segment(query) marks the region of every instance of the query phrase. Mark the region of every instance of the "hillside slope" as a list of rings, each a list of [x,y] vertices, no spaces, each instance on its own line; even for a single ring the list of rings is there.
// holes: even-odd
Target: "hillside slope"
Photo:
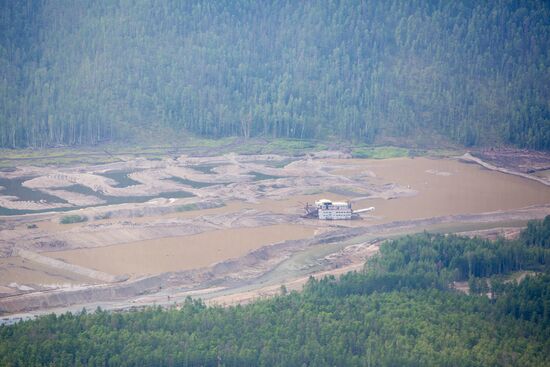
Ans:
[[[380,137],[429,137],[436,133],[466,145],[507,143],[537,149],[550,149],[550,43],[550,5],[544,1],[398,1],[260,1],[111,1],[59,2],[47,0],[0,2],[0,147],[94,144],[106,140],[121,140],[152,131],[184,131],[203,136],[217,137],[233,135],[299,138],[303,139],[333,136],[369,143]]]

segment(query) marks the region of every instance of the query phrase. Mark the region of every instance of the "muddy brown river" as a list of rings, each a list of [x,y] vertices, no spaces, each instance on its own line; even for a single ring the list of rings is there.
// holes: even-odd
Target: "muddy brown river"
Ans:
[[[253,228],[235,228],[223,230],[211,231],[195,235],[179,237],[171,237],[152,240],[138,241],[120,245],[96,248],[42,253],[44,255],[89,268],[115,275],[127,274],[131,276],[137,276],[204,267],[220,261],[241,256],[253,250],[266,244],[295,239],[306,238],[314,234],[315,228],[307,226],[287,225],[270,226]]]
[[[377,208],[372,214],[375,220],[381,222],[448,215],[510,210],[534,205],[550,203],[550,187],[538,182],[507,174],[487,170],[477,165],[462,163],[455,160],[418,158],[412,159],[403,158],[375,161],[364,161],[358,160],[348,163],[360,166],[359,171],[369,170],[375,173],[381,183],[397,183],[415,190],[419,193],[412,197],[405,197],[392,200],[377,199],[355,202],[355,207],[373,206]]]
[[[110,225],[114,228],[118,222],[131,222],[133,227],[118,228],[116,234],[122,237],[127,230],[129,240],[125,243],[105,246],[57,251],[34,250],[63,261],[115,275],[127,274],[134,277],[143,275],[205,267],[221,261],[242,256],[257,248],[280,241],[312,237],[316,231],[329,230],[337,226],[366,226],[390,222],[453,215],[504,211],[537,205],[550,204],[550,187],[538,182],[521,177],[488,170],[474,164],[466,164],[453,159],[400,158],[381,160],[339,159],[318,160],[311,164],[304,162],[303,169],[269,168],[260,183],[254,178],[235,186],[234,190],[246,189],[254,197],[251,201],[236,200],[225,186],[219,186],[219,194],[209,186],[197,189],[197,196],[212,197],[224,201],[225,206],[210,209],[160,214],[153,212],[146,216],[96,220],[80,224],[62,225],[57,222],[63,214],[52,214],[37,225],[36,233],[28,231],[26,222],[19,222],[11,232],[0,232],[0,242],[17,241],[19,234],[22,242],[40,235],[54,237],[58,234],[70,239],[86,228],[86,236],[93,236],[95,231],[104,238],[109,236]],[[82,283],[87,280],[14,257],[0,260],[1,285],[6,286],[14,282],[28,284]],[[354,209],[375,206],[375,211],[363,215],[360,220],[336,222],[324,222],[312,219],[294,223],[297,214],[302,214],[305,201],[310,203],[321,198],[340,200],[353,200]],[[156,223],[163,229],[163,221],[202,218],[216,215],[218,227],[203,233],[185,236],[173,236],[161,233],[159,238],[135,241],[136,234],[141,225]],[[231,218],[224,222],[220,216],[243,212],[247,210],[267,211],[290,218],[285,224],[239,227]],[[368,190],[374,188],[390,198],[392,192],[409,192],[391,199],[373,198],[360,199],[332,193],[349,184]],[[189,181],[196,181],[200,178],[189,176]],[[242,171],[244,163],[234,169]],[[257,165],[250,169],[256,173]]]

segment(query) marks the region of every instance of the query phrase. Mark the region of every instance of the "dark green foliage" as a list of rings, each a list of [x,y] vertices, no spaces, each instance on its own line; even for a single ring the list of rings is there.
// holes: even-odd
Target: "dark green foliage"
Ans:
[[[89,0],[76,2],[32,1],[0,1],[0,147],[41,146],[87,144],[144,136],[154,132],[186,131],[203,136],[253,136],[326,139],[332,136],[368,143],[380,136],[394,136],[432,142],[437,133],[465,145],[505,143],[538,149],[550,149],[550,72],[550,26],[550,6],[544,0],[425,1],[378,0],[354,1],[248,1],[142,0],[130,2]]]
[[[84,222],[88,220],[89,219],[85,216],[75,215],[65,215],[67,216],[63,216],[60,221],[61,224],[68,224]]]
[[[550,216],[548,216],[542,221],[532,221],[528,222],[527,228],[521,233],[521,238],[524,243],[531,246],[536,246],[546,248],[550,248]]]
[[[473,288],[473,293],[485,293],[490,290],[490,283],[487,278],[521,270],[548,271],[550,262],[550,249],[529,245],[521,241],[509,241],[501,239],[494,241],[450,235],[423,233],[386,242],[380,248],[380,253],[369,260],[363,273],[349,273],[342,276],[342,283],[332,282],[329,278],[317,283],[315,290],[323,294],[330,294],[336,296],[343,296],[351,294],[371,294],[375,292],[384,292],[417,289],[433,289],[446,290],[453,281],[468,281]],[[550,225],[550,215],[543,223]],[[542,222],[532,222],[537,225]]]
[[[519,270],[540,270],[549,264],[550,256],[550,250],[537,246],[533,247],[522,241],[509,241],[502,239],[491,241],[476,238],[472,239],[453,235],[437,235],[425,233],[417,235],[404,237],[398,240],[390,241],[380,248],[380,254],[367,263],[368,274],[375,276],[383,276],[389,274],[400,274],[406,277],[413,276],[436,276],[442,287],[452,281],[463,281],[473,277],[487,277]]]
[[[19,365],[93,366],[218,366],[327,366],[434,366],[438,365],[469,366],[508,365],[539,366],[548,364],[548,341],[540,335],[542,328],[537,323],[517,320],[500,312],[487,298],[467,296],[434,290],[382,293],[369,296],[333,297],[307,293],[301,295],[295,293],[243,307],[221,308],[206,307],[196,302],[188,302],[179,310],[162,311],[158,309],[123,314],[103,312],[77,316],[68,315],[43,317],[36,321],[0,328],[0,363],[4,366]]]
[[[0,327],[0,365],[73,366],[406,366],[540,366],[550,365],[550,278],[544,257],[532,258],[532,251],[538,249],[542,255],[549,251],[537,245],[539,238],[531,246],[519,241],[489,241],[423,233],[383,244],[379,256],[369,262],[365,272],[348,273],[339,280],[329,276],[321,280],[310,279],[301,293],[291,292],[283,296],[236,307],[206,307],[203,303],[189,299],[177,310],[148,309],[140,312],[112,313],[99,310],[92,314],[48,316],[7,327]],[[448,288],[451,279],[477,279],[471,284],[488,280],[473,276],[503,273],[518,268],[541,268],[546,273],[527,278],[519,284],[492,280],[493,297],[464,295]],[[494,258],[507,264],[508,251],[500,252],[503,246],[516,254],[517,263],[494,268]],[[461,257],[478,259],[468,262],[468,271],[461,271]]]
[[[496,299],[496,305],[499,311],[503,314],[508,314],[518,319],[535,322],[543,327],[543,331],[548,338],[550,338],[550,274],[546,273],[535,277],[527,277],[518,285],[511,283],[503,283],[493,282],[492,287],[493,292]]]

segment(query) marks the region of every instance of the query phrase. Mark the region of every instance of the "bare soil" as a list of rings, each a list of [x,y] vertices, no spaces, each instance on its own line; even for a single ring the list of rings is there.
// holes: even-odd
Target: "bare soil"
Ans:
[[[345,269],[359,269],[376,248],[370,241],[400,233],[413,233],[422,229],[443,230],[452,224],[465,223],[452,231],[478,230],[477,235],[498,236],[493,232],[482,233],[471,223],[484,223],[482,230],[504,226],[510,222],[516,228],[527,220],[550,214],[550,187],[521,172],[504,173],[454,159],[406,158],[379,160],[347,159],[346,155],[330,153],[298,159],[275,155],[243,156],[232,154],[209,157],[171,157],[158,161],[136,158],[109,164],[57,168],[25,166],[8,172],[0,172],[4,178],[35,177],[22,185],[51,194],[58,194],[70,204],[37,202],[38,206],[58,207],[62,205],[85,206],[75,211],[6,216],[0,220],[0,313],[56,307],[63,309],[72,305],[121,301],[123,308],[130,304],[166,303],[191,294],[198,294],[215,302],[232,303],[238,300],[278,292],[281,284],[298,288],[310,274],[337,274]],[[376,211],[363,214],[359,220],[330,222],[302,218],[305,202],[311,203],[320,198],[351,201],[355,209],[374,206]],[[88,269],[101,271],[109,275],[130,275],[132,279],[118,284],[106,285],[74,273],[21,259],[15,255],[21,248]],[[168,190],[191,192],[194,197],[158,197],[144,202],[103,205],[90,196],[96,192],[120,198],[160,194]],[[135,185],[122,185],[102,174],[113,171],[129,171],[128,182],[139,182]],[[68,214],[76,214],[88,217],[85,223],[61,224],[59,219]],[[89,187],[88,197],[66,190],[74,184]],[[0,197],[0,203],[9,202],[22,205],[16,197]],[[504,234],[510,236],[517,235],[517,229]],[[536,159],[534,167],[545,166]]]
[[[265,245],[282,241],[311,237],[315,231],[315,227],[284,224],[264,227],[246,228],[231,228],[223,230],[216,230],[189,236],[173,237],[131,242],[119,245],[93,248],[42,253],[43,255],[85,267],[116,275],[122,275],[127,274],[135,277],[174,271],[180,271],[205,267],[221,261],[242,256],[251,251]]]
[[[507,148],[509,149],[501,148],[498,149],[495,148],[491,149],[485,149],[472,152],[473,155],[481,159],[498,167],[507,168],[517,172],[528,173],[533,173],[550,169],[550,153],[542,151],[535,151]]]
[[[486,150],[465,153],[461,158],[463,161],[476,163],[491,170],[498,171],[523,177],[537,181],[550,186],[550,176],[548,173],[550,170],[550,153],[541,151],[534,151],[511,149],[490,149]]]
[[[18,256],[6,258],[0,258],[0,286],[11,287],[13,291],[17,291],[17,287],[9,284],[16,283],[19,285],[25,285],[32,288],[55,287],[67,285],[84,284],[94,284],[98,281],[84,276],[67,271],[63,271],[56,269],[24,259]]]

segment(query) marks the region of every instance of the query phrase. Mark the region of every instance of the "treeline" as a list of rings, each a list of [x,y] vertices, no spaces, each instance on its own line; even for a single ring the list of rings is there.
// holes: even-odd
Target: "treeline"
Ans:
[[[370,261],[363,272],[350,273],[337,280],[330,276],[319,281],[311,278],[301,293],[294,292],[243,306],[227,307],[207,307],[202,302],[189,299],[178,309],[165,310],[153,308],[138,312],[115,313],[98,310],[93,313],[52,315],[0,328],[0,365],[7,366],[302,366],[541,366],[550,364],[550,275],[547,261],[549,249],[540,246],[539,238],[530,245],[521,240],[492,242],[483,240],[423,233],[382,244],[380,254]],[[499,288],[491,295],[467,295],[453,290],[452,281],[473,279],[478,276],[488,277]],[[504,281],[503,274],[517,269],[538,271],[538,275],[528,277],[520,283]],[[530,225],[550,227],[550,218]]]
[[[550,149],[550,72],[550,5],[544,0],[514,1],[373,0],[317,1],[193,1],[167,0],[58,2],[47,0],[0,1],[0,147],[94,144],[107,140],[123,140],[153,131],[184,131],[207,137],[252,136],[323,139],[333,137],[368,143],[385,136],[431,141],[437,134],[465,145],[506,143],[536,149]]]
[[[521,239],[526,245],[539,247],[546,248],[546,249],[550,248],[550,216],[547,216],[542,222],[538,221],[530,221],[528,224],[526,229],[521,232]]]
[[[550,248],[544,246],[550,239],[550,215],[543,221],[530,221],[518,240],[498,239],[494,241],[450,235],[425,233],[404,237],[384,243],[380,248],[380,252],[366,263],[364,272],[359,273],[353,272],[343,275],[338,283],[329,277],[315,284],[315,289],[321,293],[336,296],[346,296],[352,294],[370,294],[374,292],[385,292],[418,289],[428,289],[449,290],[457,282],[467,282],[475,286],[474,293],[491,292],[493,296],[504,293],[503,275],[519,271],[546,273],[550,270]]]

